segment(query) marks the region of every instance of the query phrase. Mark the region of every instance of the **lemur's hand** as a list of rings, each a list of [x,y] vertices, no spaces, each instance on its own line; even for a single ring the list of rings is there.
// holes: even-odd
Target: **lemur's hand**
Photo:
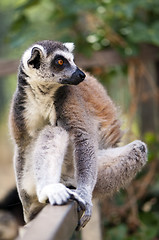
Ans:
[[[79,206],[84,212],[84,213],[81,218],[79,222],[76,230],[80,230],[82,227],[86,227],[85,226],[89,221],[91,217],[92,213],[92,204],[91,200],[88,200],[88,194],[86,193],[81,192],[83,191],[77,190],[72,190],[71,189],[72,193],[71,199],[76,200],[78,202]]]
[[[70,198],[70,196],[69,189],[64,186],[64,185],[60,183],[55,183],[57,184],[50,184],[44,187],[40,193],[38,193],[38,196],[39,202],[44,203],[46,203],[48,200],[51,205],[61,205],[67,202]]]
[[[76,192],[71,190],[64,185],[60,183],[55,183],[57,184],[50,184],[44,187],[41,192],[38,193],[38,196],[39,202],[44,203],[46,203],[48,200],[51,205],[61,205],[67,203],[69,199],[72,199],[77,201],[82,210],[85,210],[85,202]]]
[[[84,213],[79,222],[77,229],[78,230],[82,227],[84,227],[90,219],[91,218],[92,210],[92,205],[91,201],[86,201],[84,195],[78,190],[71,190],[62,184],[61,183],[57,183],[55,184],[50,184],[44,187],[41,192],[38,193],[38,196],[39,202],[44,203],[46,203],[48,200],[51,205],[61,205],[67,203],[69,199],[70,199],[74,200],[78,202],[79,206]]]
[[[76,230],[80,230],[81,228],[85,227],[85,226],[89,221],[91,219],[92,211],[92,203],[91,205],[88,203],[86,203],[85,206],[85,211],[79,222],[77,227]]]

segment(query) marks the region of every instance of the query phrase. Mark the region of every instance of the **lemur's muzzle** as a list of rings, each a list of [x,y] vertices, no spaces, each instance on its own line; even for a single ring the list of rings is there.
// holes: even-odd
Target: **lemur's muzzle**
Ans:
[[[77,81],[77,84],[84,80],[86,76],[85,73],[83,73],[78,67],[75,72],[72,74],[71,78],[75,85],[76,83]]]
[[[84,72],[82,72],[78,67],[76,70],[69,79],[63,79],[61,83],[66,84],[76,85],[83,81],[84,80],[86,76]]]

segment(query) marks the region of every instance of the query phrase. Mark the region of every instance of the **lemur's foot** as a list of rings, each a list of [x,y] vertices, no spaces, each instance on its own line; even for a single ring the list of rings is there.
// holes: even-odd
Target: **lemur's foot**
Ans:
[[[129,145],[131,149],[129,156],[130,158],[136,160],[134,161],[138,162],[138,165],[142,166],[140,167],[144,166],[147,160],[147,148],[146,144],[141,141],[137,140],[134,141],[127,145]]]

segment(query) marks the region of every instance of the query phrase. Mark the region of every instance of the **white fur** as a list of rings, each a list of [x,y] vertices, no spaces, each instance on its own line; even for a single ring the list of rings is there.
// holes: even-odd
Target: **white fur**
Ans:
[[[25,163],[24,168],[25,174],[23,176],[21,184],[23,190],[25,190],[28,194],[32,196],[33,195],[35,195],[36,191],[35,185],[35,181],[33,171],[33,159],[32,155],[33,151],[33,145],[34,147],[33,143],[31,144],[30,144],[26,150],[25,155],[25,159],[27,159],[27,161]]]
[[[85,205],[85,201],[74,191],[71,190],[62,184],[60,183],[55,183],[57,184],[52,184],[45,186],[41,192],[38,196],[39,202],[44,203],[48,200],[49,200],[50,204],[53,205],[60,205],[67,202],[70,198],[74,199],[80,203],[80,204]]]
[[[110,160],[111,164],[112,164],[112,158],[116,163],[116,159],[118,159],[120,157],[124,156],[128,156],[130,151],[134,148],[139,147],[142,145],[145,146],[145,152],[146,150],[147,149],[145,144],[139,140],[136,140],[126,145],[121,147],[111,148],[100,150],[98,152],[98,156],[99,158],[103,157],[107,157],[107,161],[108,165]]]
[[[70,42],[67,42],[63,44],[70,52],[73,52],[74,48],[75,48],[74,43]]]
[[[21,189],[25,190],[28,194],[33,195],[36,193],[35,185],[35,181],[33,175],[33,171],[32,164],[33,166],[32,159],[32,143],[31,146],[30,144],[26,150],[25,155],[25,159],[29,160],[30,161],[26,161],[24,165],[23,172],[19,173],[16,176],[17,187],[19,184],[21,184]],[[15,144],[15,150],[14,157],[13,162],[14,160],[14,166],[15,172],[17,172],[16,165],[18,150]],[[19,182],[18,176],[19,176],[20,173],[22,175],[21,182]],[[25,174],[22,173],[25,172]]]
[[[55,184],[51,184],[44,187],[38,197],[39,201],[39,202],[44,203],[45,203],[47,199],[49,200],[50,204],[54,205],[57,204],[59,205],[63,203],[64,202],[66,202],[69,198],[69,194],[66,187],[62,184],[61,183],[57,183]]]
[[[57,89],[59,86],[57,85],[53,88],[49,95],[47,95],[43,96],[43,95],[39,93],[36,82],[35,82],[34,86],[32,83],[32,91],[30,88],[26,88],[26,90],[25,90],[28,97],[26,101],[25,110],[24,115],[26,120],[26,124],[28,131],[31,136],[35,136],[35,133],[41,129],[46,123],[46,121],[49,121],[50,122],[52,126],[54,126],[56,121],[56,113],[53,100],[52,97],[54,93]]]
[[[44,187],[48,186],[48,182],[55,183],[59,182],[61,173],[61,168],[64,158],[65,153],[68,143],[68,135],[66,131],[61,132],[61,134],[59,134],[59,128],[50,126],[46,126],[38,136],[36,133],[35,137],[27,148],[25,152],[25,159],[27,159],[24,166],[24,170],[25,174],[23,175],[22,182],[22,189],[23,189],[30,195],[34,195],[36,192],[38,196],[39,196]],[[39,175],[38,179],[41,178],[41,180],[37,180],[36,177],[36,173],[38,168],[40,168],[41,166],[43,170],[40,173],[40,177]],[[48,140],[44,138],[45,134],[51,133],[50,130],[51,130],[55,133]],[[43,152],[42,147],[43,145],[48,147],[48,151]],[[53,164],[50,163],[55,163]],[[41,175],[42,172],[42,177]],[[47,172],[47,177],[46,175]]]
[[[61,128],[59,127],[46,126],[40,133],[36,142],[34,150],[35,176],[36,180],[37,192],[38,196],[46,186],[52,183],[54,184],[59,182],[60,180],[61,171],[62,165],[67,148],[68,144],[68,139],[69,137],[67,132]],[[41,169],[40,171],[38,170]]]
[[[39,48],[42,52],[44,56],[45,57],[46,57],[46,53],[43,47],[44,46],[38,45],[40,44],[36,44],[34,45],[25,51],[22,57],[22,63],[23,63],[26,74],[30,75],[28,76],[32,75],[33,72],[31,70],[28,65],[28,61],[31,57],[32,49],[35,48]]]
[[[54,57],[56,55],[61,55],[68,60],[72,67],[74,66],[74,70],[76,68],[76,64],[74,62],[74,55],[70,52],[68,52],[60,50],[56,50],[54,53]]]

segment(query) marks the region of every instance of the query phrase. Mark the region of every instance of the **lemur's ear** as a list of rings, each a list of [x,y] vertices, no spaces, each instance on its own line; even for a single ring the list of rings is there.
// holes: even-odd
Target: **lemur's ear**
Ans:
[[[74,49],[75,48],[74,43],[70,42],[65,43],[63,44],[69,51],[70,52],[72,53]]]
[[[28,65],[30,65],[34,68],[38,69],[40,68],[41,58],[42,58],[44,54],[42,50],[42,49],[36,46],[37,47],[33,47],[31,51],[31,56],[29,60],[27,61]]]

